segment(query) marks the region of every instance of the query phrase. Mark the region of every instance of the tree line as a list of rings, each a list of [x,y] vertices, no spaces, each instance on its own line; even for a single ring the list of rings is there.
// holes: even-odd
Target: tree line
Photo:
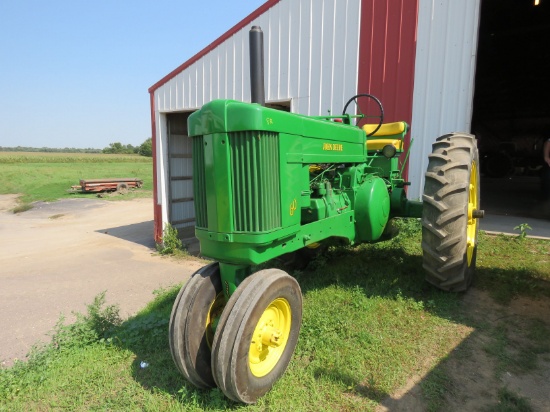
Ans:
[[[109,154],[137,154],[148,157],[152,157],[152,139],[148,137],[142,144],[138,146],[134,146],[130,144],[125,145],[119,142],[110,143],[108,147],[105,147],[102,151],[102,153]]]
[[[152,139],[148,138],[140,146],[134,146],[130,144],[125,145],[119,142],[110,143],[109,146],[102,149],[90,148],[58,148],[40,147],[42,148],[20,146],[14,147],[6,147],[0,146],[0,152],[40,152],[63,153],[93,153],[116,154],[137,154],[148,157],[152,157]]]
[[[87,148],[56,148],[40,147],[42,148],[20,146],[14,147],[6,147],[0,146],[0,152],[39,152],[62,153],[101,153],[102,151],[101,149]]]

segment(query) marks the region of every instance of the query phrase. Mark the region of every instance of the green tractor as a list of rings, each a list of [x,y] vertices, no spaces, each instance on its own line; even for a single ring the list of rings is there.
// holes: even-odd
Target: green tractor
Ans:
[[[196,220],[196,236],[200,242],[202,255],[215,261],[196,272],[180,291],[173,306],[169,328],[170,348],[175,364],[187,380],[198,388],[219,387],[227,397],[237,402],[252,403],[265,394],[282,375],[290,362],[298,339],[302,315],[302,295],[298,281],[280,269],[267,269],[252,273],[253,267],[283,255],[312,250],[330,239],[341,239],[350,245],[386,239],[390,220],[395,217],[422,218],[423,265],[428,282],[446,291],[465,291],[471,283],[476,261],[478,221],[484,214],[479,208],[479,159],[475,138],[468,134],[449,134],[437,138],[430,156],[422,202],[408,200],[399,161],[408,127],[405,122],[384,124],[382,104],[372,95],[362,94],[350,99],[339,116],[310,117],[266,108],[260,103],[245,103],[232,100],[213,100],[189,117],[188,130],[193,142],[193,173]],[[376,122],[359,127],[355,122],[365,120],[360,101],[366,101],[379,111]],[[358,114],[347,114],[356,105]]]

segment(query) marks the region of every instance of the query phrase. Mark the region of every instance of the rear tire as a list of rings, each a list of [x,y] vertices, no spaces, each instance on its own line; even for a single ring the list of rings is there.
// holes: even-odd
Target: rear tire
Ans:
[[[479,190],[479,155],[474,135],[454,133],[439,137],[433,145],[426,174],[423,199],[422,232],[423,264],[428,282],[445,291],[465,291],[471,284],[475,271],[477,248],[478,219],[474,216],[478,215],[480,195]]]

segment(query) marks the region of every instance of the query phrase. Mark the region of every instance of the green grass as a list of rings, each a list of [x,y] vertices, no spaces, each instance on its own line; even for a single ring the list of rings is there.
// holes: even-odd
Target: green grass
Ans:
[[[502,388],[499,392],[498,396],[499,400],[498,404],[497,404],[486,409],[486,412],[532,412],[533,410],[526,399],[517,395],[506,388]]]
[[[153,301],[134,317],[119,323],[113,308],[101,308],[101,299],[95,301],[73,326],[57,326],[52,345],[35,353],[28,363],[20,362],[10,369],[0,370],[0,410],[179,410],[324,411],[373,410],[379,403],[413,376],[422,376],[422,388],[429,410],[437,410],[444,406],[444,397],[452,388],[444,363],[450,356],[466,356],[459,351],[476,326],[463,309],[462,294],[450,294],[439,291],[424,282],[421,266],[420,231],[418,222],[401,223],[402,234],[391,241],[355,247],[332,247],[313,261],[305,270],[291,272],[299,281],[304,296],[303,323],[295,354],[285,374],[269,393],[254,406],[245,406],[228,401],[218,389],[200,391],[186,383],[174,366],[169,352],[167,330],[170,312],[180,285],[159,292]],[[547,296],[550,267],[538,265],[539,261],[547,257],[549,243],[527,239],[517,241],[485,236],[478,257],[481,271],[477,283],[484,287],[501,287],[507,290],[518,282],[511,269],[505,272],[494,255],[496,249],[506,251],[536,287],[519,289],[514,295]],[[533,320],[522,326],[529,343],[511,342],[505,330],[496,328],[492,333],[495,358],[502,359],[502,368],[520,364],[527,352],[548,353],[549,330],[546,326]],[[498,398],[513,410],[529,410],[525,400],[503,389]],[[494,282],[493,274],[502,273],[498,282]],[[149,364],[145,369],[139,365],[143,360]],[[271,267],[280,263],[270,262]]]
[[[477,265],[477,279],[476,286],[488,291],[494,299],[500,303],[505,304],[518,295],[522,295],[534,297],[550,296],[550,289],[548,285],[550,278],[550,241],[500,235],[495,237],[490,237],[482,233],[480,238]]]
[[[22,212],[27,204],[37,201],[52,201],[65,198],[84,197],[95,197],[97,194],[73,194],[66,192],[74,185],[78,185],[80,179],[134,177],[142,179],[145,185],[139,190],[132,190],[128,195],[113,197],[113,199],[122,198],[151,197],[153,184],[152,179],[152,159],[135,155],[124,155],[65,153],[32,153],[0,152],[0,194],[21,194]]]
[[[391,242],[352,248],[333,248],[315,260],[306,271],[294,273],[300,282],[304,296],[304,315],[300,338],[293,360],[284,376],[258,404],[245,409],[256,410],[370,410],[410,376],[430,366],[425,364],[427,358],[436,362],[464,337],[464,327],[451,319],[460,297],[440,292],[424,284],[420,270],[418,245],[405,239],[397,239]],[[100,340],[79,347],[57,344],[43,357],[2,372],[0,398],[6,399],[0,408],[9,406],[10,410],[55,409],[87,410],[94,409],[133,410],[221,410],[246,408],[227,400],[219,390],[198,391],[185,382],[174,366],[168,349],[167,330],[169,315],[178,287],[159,293],[155,300],[135,317],[114,328]],[[147,361],[150,366],[144,369],[140,368],[140,361]]]

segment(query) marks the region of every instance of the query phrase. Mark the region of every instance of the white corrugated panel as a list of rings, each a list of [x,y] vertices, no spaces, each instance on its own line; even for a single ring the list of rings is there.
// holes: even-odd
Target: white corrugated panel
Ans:
[[[340,111],[346,99],[356,93],[358,61],[360,10],[360,0],[282,0],[219,46],[160,87],[155,92],[155,113],[182,111],[197,109],[209,101],[220,98],[229,98],[250,102],[248,39],[250,27],[258,24],[264,32],[265,77],[266,101],[292,100],[292,112],[310,115],[326,114],[328,110]]]
[[[407,196],[412,199],[421,199],[424,183],[424,176],[432,143],[441,135],[454,131],[470,132],[471,121],[479,20],[480,0],[419,0],[418,28],[411,136],[414,140],[409,165],[409,179],[412,183]]]

